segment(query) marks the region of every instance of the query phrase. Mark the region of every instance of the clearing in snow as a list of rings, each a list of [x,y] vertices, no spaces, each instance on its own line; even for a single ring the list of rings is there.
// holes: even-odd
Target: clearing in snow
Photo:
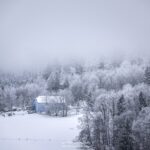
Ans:
[[[65,117],[59,118],[61,117],[51,117],[42,115],[34,114],[27,114],[23,115],[17,115],[10,117],[4,117],[0,116],[0,150],[79,150],[80,148],[80,143],[74,141],[76,137],[79,133],[78,125],[78,121],[79,115],[77,115]]]

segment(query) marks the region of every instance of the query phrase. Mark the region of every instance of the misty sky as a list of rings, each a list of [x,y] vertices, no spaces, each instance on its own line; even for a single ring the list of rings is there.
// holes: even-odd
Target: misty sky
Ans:
[[[58,62],[65,62],[78,59],[85,60],[94,60],[100,58],[120,57],[137,55],[142,56],[149,56],[150,50],[150,0],[0,0],[0,68],[19,69],[30,68],[36,68],[44,66],[49,63]]]

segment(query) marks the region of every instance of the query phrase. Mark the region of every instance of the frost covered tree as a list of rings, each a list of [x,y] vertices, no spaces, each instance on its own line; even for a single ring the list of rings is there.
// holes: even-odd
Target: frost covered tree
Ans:
[[[145,71],[145,83],[149,85],[150,85],[150,67],[147,67]]]
[[[66,77],[65,79],[61,86],[61,89],[65,89],[69,88],[69,84],[70,86],[68,79]]]
[[[143,92],[140,92],[139,97],[139,102],[140,106],[139,107],[140,110],[145,107],[147,106],[145,96],[144,98]]]
[[[134,150],[149,150],[150,148],[150,107],[146,107],[142,109],[139,114],[137,118],[133,123],[132,130],[133,130],[134,146]]]
[[[111,142],[112,134],[112,113],[111,115],[112,109],[112,97],[105,93],[104,93],[100,95],[96,98],[96,99],[93,110],[89,109],[88,104],[87,107],[85,109],[85,115],[83,116],[86,116],[84,120],[82,128],[80,137],[82,137],[82,142],[85,142],[83,143],[88,144],[96,150],[103,150],[108,149],[112,147],[112,140]],[[88,113],[88,117],[87,115]],[[86,137],[86,141],[85,139]]]
[[[122,95],[117,104],[118,113],[116,117],[115,116],[114,125],[114,130],[113,137],[114,135],[113,139],[115,150],[133,150],[133,146],[132,131],[133,114],[131,111],[126,111],[125,99],[123,95]]]
[[[116,114],[120,115],[125,112],[126,108],[126,105],[124,95],[122,95],[119,100],[117,104],[117,109],[118,113]]]
[[[79,103],[80,100],[83,100],[84,96],[82,83],[80,79],[79,80],[75,80],[72,84],[70,88],[71,88],[71,90],[74,100],[74,102]]]
[[[114,144],[115,150],[133,150],[133,145],[132,132],[132,128],[133,116],[132,112],[129,111],[129,112],[124,113],[119,116],[116,117],[114,121],[115,128],[114,129]]]
[[[4,88],[2,86],[0,89],[0,111],[3,111],[6,106],[4,99]]]
[[[111,112],[112,110],[111,103],[112,105],[110,97],[106,94],[102,94],[102,95],[98,97],[95,103],[95,113],[93,121],[93,141],[94,143],[93,148],[94,146],[96,150],[100,149],[104,150],[111,147],[111,136],[112,132],[111,131],[112,129],[110,123],[112,119]]]
[[[56,71],[57,72],[52,72],[49,77],[47,81],[47,89],[49,92],[53,92],[51,91],[57,92],[59,90],[60,86],[60,73]]]
[[[85,113],[83,117],[81,119],[80,117],[81,127],[80,125],[81,131],[79,135],[79,140],[83,143],[84,143],[89,146],[91,146],[93,142],[92,139],[92,135],[91,130],[92,132],[92,124],[90,123],[92,123],[91,119],[93,118],[89,111],[85,111]]]

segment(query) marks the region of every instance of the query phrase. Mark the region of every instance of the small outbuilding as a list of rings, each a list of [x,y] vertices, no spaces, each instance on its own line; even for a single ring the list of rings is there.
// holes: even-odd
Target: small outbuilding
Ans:
[[[36,113],[44,113],[46,114],[58,116],[58,115],[61,116],[67,116],[67,107],[66,102],[64,97],[60,96],[39,96],[35,99],[34,104],[34,106]]]

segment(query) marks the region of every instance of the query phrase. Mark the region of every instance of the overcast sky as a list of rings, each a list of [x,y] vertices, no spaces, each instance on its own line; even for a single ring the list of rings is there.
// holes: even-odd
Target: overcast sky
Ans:
[[[54,62],[65,62],[78,59],[85,60],[94,60],[100,58],[120,57],[137,55],[141,56],[143,55],[150,56],[150,0],[0,0],[0,67],[15,69],[33,68],[45,66],[46,64]]]

